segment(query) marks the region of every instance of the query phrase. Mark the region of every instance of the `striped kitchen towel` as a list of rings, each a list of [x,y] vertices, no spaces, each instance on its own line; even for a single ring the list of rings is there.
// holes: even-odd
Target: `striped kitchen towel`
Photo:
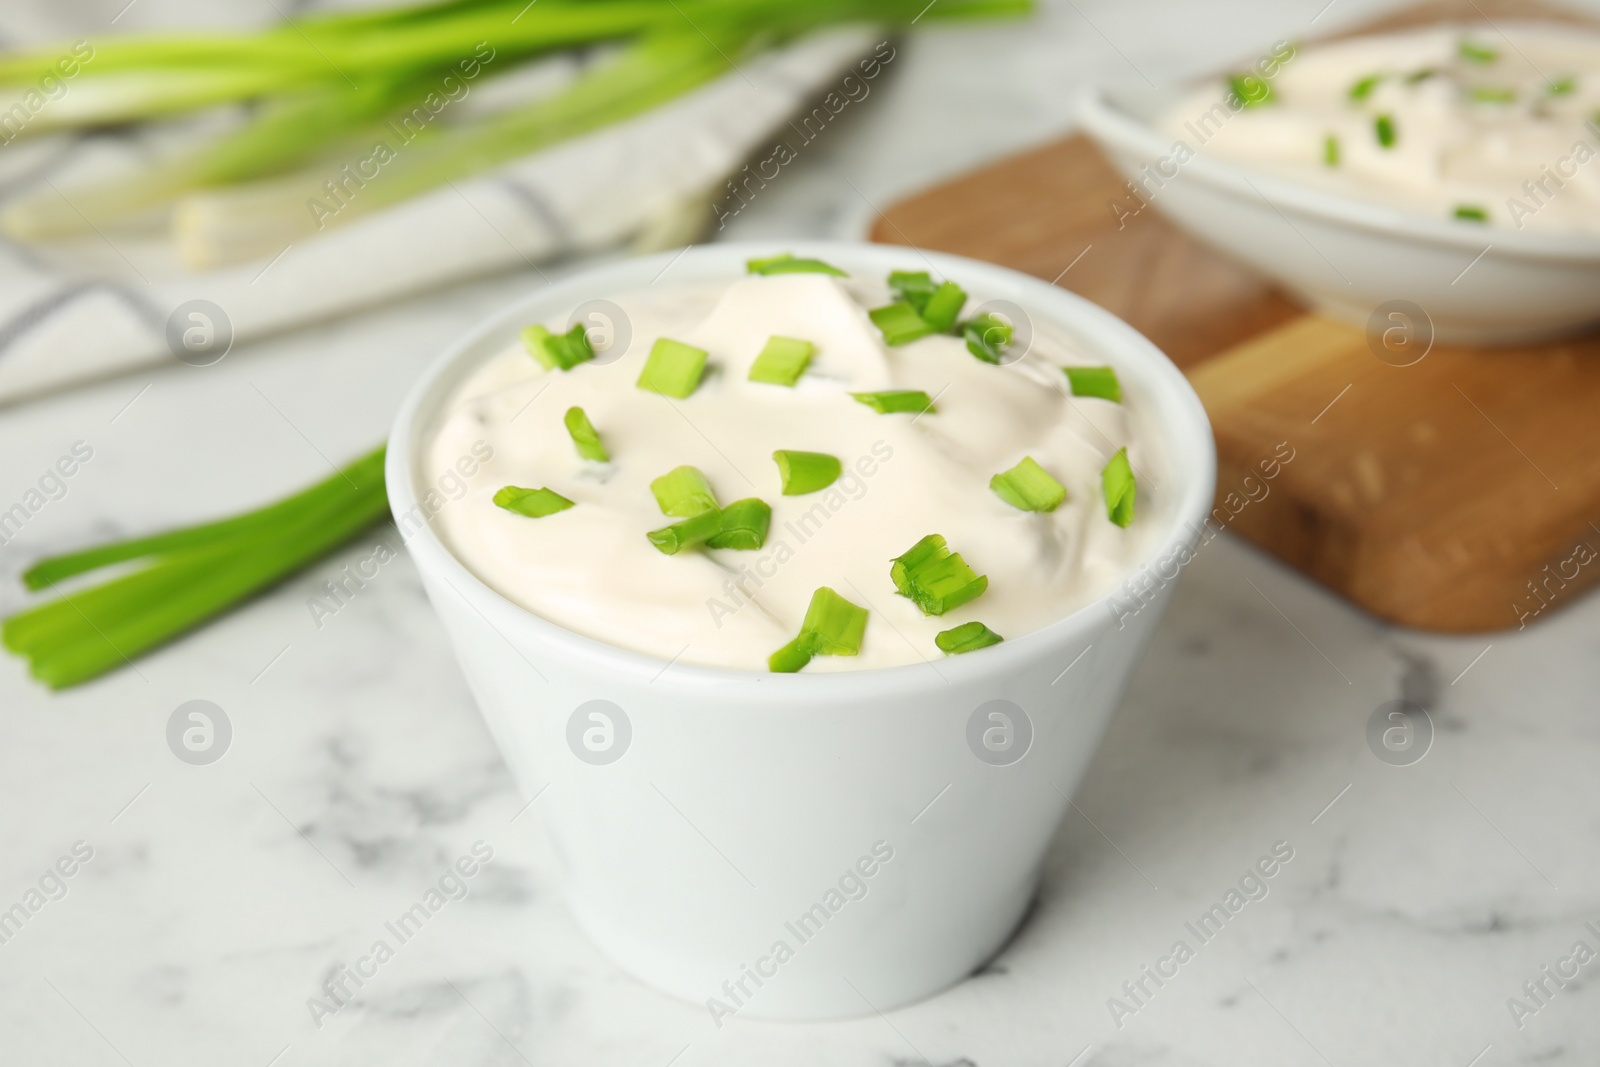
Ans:
[[[797,140],[787,122],[801,105],[823,96],[865,55],[884,50],[878,30],[852,27],[824,31],[741,64],[738,70],[642,116],[544,150],[469,180],[458,181],[263,253],[251,261],[198,271],[185,267],[165,230],[142,236],[103,232],[43,246],[0,242],[0,405],[138,367],[181,359],[192,363],[215,361],[232,343],[280,332],[471,276],[506,271],[569,253],[603,249],[656,230],[672,245],[716,221],[718,192],[746,160],[763,157],[776,139]],[[155,139],[172,133],[159,130],[18,137],[0,144],[0,202],[57,188],[149,156]]]

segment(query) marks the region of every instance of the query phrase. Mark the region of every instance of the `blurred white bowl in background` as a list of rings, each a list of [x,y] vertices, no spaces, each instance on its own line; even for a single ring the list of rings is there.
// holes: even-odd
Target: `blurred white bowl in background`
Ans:
[[[1592,235],[1539,233],[1432,218],[1376,203],[1342,196],[1210,157],[1200,151],[1181,165],[1174,160],[1177,143],[1159,125],[1186,94],[1182,86],[1159,90],[1099,88],[1080,98],[1076,112],[1086,131],[1125,177],[1150,189],[1148,203],[1185,230],[1234,259],[1273,279],[1305,304],[1339,318],[1386,329],[1391,320],[1377,309],[1401,301],[1416,305],[1428,322],[1407,324],[1449,343],[1511,344],[1577,333],[1600,322],[1600,239]]]

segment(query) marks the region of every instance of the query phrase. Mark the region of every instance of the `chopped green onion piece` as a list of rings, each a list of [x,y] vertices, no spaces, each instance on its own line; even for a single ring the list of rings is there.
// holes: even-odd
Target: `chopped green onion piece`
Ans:
[[[1135,478],[1124,447],[1113,456],[1102,472],[1102,485],[1108,516],[1113,523],[1126,529],[1133,522],[1136,491]]]
[[[715,510],[718,506],[714,493],[703,473],[693,466],[682,465],[655,479],[649,485],[663,514],[684,518]]]
[[[1071,367],[1063,368],[1074,396],[1100,398],[1119,403],[1123,400],[1119,380],[1113,367],[1106,366],[1100,367]]]
[[[1495,62],[1499,57],[1499,52],[1491,48],[1464,40],[1460,44],[1458,50],[1461,57],[1475,63],[1486,64]]]
[[[651,543],[663,553],[669,555],[677,554],[681,550],[703,544],[722,530],[722,518],[719,510],[710,510],[679,521],[666,527],[647,532],[647,536]]]
[[[1434,77],[1438,75],[1439,71],[1435,68],[1422,68],[1406,76],[1405,81],[1409,84],[1416,84]]]
[[[1276,95],[1269,82],[1256,75],[1244,74],[1229,76],[1229,88],[1245,108],[1260,106],[1274,102]]]
[[[1463,204],[1457,206],[1454,210],[1454,217],[1458,219],[1483,223],[1488,221],[1488,214],[1486,209],[1480,206]]]
[[[920,313],[921,320],[935,332],[942,333],[949,331],[954,326],[967,299],[967,294],[961,287],[952,282],[947,281],[940,284],[928,298]]]
[[[582,324],[577,324],[565,334],[553,334],[541,325],[529,326],[523,329],[520,336],[525,348],[547,369],[570,370],[582,363],[594,359],[594,353]]]
[[[688,397],[698,386],[706,364],[707,354],[705,350],[663,337],[655,342],[637,382],[637,387],[680,399]]]
[[[816,348],[811,342],[775,335],[770,337],[750,368],[748,379],[752,381],[793,387],[808,367]]]
[[[980,621],[972,621],[938,633],[935,638],[935,643],[940,650],[948,654],[957,654],[969,652],[1001,643],[1004,639]]]
[[[1019,510],[1033,512],[1053,512],[1068,496],[1065,487],[1031,457],[1025,457],[1015,467],[994,476],[990,482],[991,489],[1004,501]]]
[[[879,413],[886,414],[911,412],[916,414],[936,412],[932,401],[923,390],[890,390],[875,392],[854,392],[850,395],[858,401],[871,407]]]
[[[1516,101],[1516,90],[1510,87],[1496,86],[1475,86],[1470,89],[1468,94],[1470,99],[1475,102],[1494,103],[1510,103]]]
[[[966,340],[966,347],[971,354],[982,361],[994,364],[1001,363],[1004,347],[1010,343],[1014,332],[1012,325],[994,315],[986,313],[962,323],[962,332]]]
[[[756,550],[764,546],[771,519],[771,507],[761,500],[754,497],[734,502],[721,510],[721,524],[719,532],[707,539],[706,545],[711,548],[740,550]]]
[[[778,450],[772,454],[779,470],[783,496],[803,495],[821,490],[833,484],[842,472],[841,460],[831,455],[806,451]]]
[[[1323,160],[1328,167],[1337,167],[1340,161],[1340,143],[1337,137],[1333,135],[1327,135],[1324,140]]]
[[[1349,91],[1349,98],[1356,101],[1365,100],[1383,80],[1383,74],[1371,74],[1360,79],[1353,84]]]
[[[934,328],[920,316],[911,304],[899,301],[869,311],[869,317],[882,333],[886,344],[892,346],[903,345],[934,333]]]
[[[943,535],[931,534],[921,539],[908,551],[893,561],[891,576],[894,580],[898,590],[904,595],[907,587],[902,582],[902,577],[916,568],[948,555],[947,543]]]
[[[816,653],[813,642],[808,634],[803,633],[769,656],[769,670],[774,673],[795,673],[807,666]]]
[[[1391,148],[1397,143],[1397,132],[1393,117],[1387,114],[1380,114],[1375,119],[1374,126],[1377,142],[1384,148]]]
[[[547,488],[524,488],[507,485],[496,491],[492,499],[495,505],[505,510],[524,516],[536,518],[544,517],[574,507],[573,501]]]
[[[987,587],[987,577],[976,574],[965,562],[959,554],[950,552],[943,535],[933,534],[925,537],[904,554],[891,562],[891,577],[899,593],[914,601],[925,615],[940,615],[970,601],[983,593]]]
[[[916,272],[894,271],[888,276],[888,283],[897,300],[909,303],[920,315],[937,287],[928,272]]]
[[[1577,86],[1576,76],[1568,74],[1559,77],[1547,86],[1547,95],[1553,97],[1569,95],[1575,91]]]
[[[847,276],[846,272],[817,259],[796,257],[787,253],[777,256],[747,260],[747,267],[750,274],[769,275],[787,273],[821,273],[841,277]]]
[[[581,407],[574,406],[565,413],[564,424],[579,454],[583,458],[599,462],[608,462],[610,457],[593,425]]]
[[[802,623],[802,633],[811,634],[817,654],[851,656],[859,653],[869,612],[844,598],[831,588],[821,586],[814,593]]]
[[[795,673],[805,666],[817,655],[858,655],[863,638],[869,611],[850,602],[828,587],[819,587],[813,594],[797,637],[769,657],[769,670],[780,673]]]

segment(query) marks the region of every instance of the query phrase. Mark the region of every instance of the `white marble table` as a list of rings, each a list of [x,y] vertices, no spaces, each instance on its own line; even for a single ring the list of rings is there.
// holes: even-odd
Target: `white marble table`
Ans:
[[[1239,542],[1223,536],[1194,562],[1058,838],[1037,908],[1011,945],[984,973],[925,1003],[889,1015],[827,1025],[711,1024],[705,1009],[670,1001],[622,975],[578,934],[559,901],[552,856],[486,736],[409,562],[399,559],[318,629],[306,601],[323,581],[388,534],[381,530],[215,626],[102,681],[54,696],[34,686],[13,659],[0,660],[0,696],[8,737],[0,752],[0,915],[43,883],[53,896],[0,944],[0,1061],[70,1065],[533,1064],[656,1065],[1271,1065],[1594,1063],[1600,1044],[1594,961],[1563,988],[1542,975],[1582,941],[1600,951],[1600,598],[1578,600],[1521,633],[1452,640],[1394,631],[1370,620]],[[14,575],[41,549],[210,516],[306,481],[380,437],[409,378],[452,335],[537,277],[485,282],[234,352],[220,364],[128,378],[0,413],[0,507],[6,507],[79,440],[94,456],[0,554],[0,612],[22,603]],[[1181,77],[1305,29],[1322,4],[1061,1],[1028,25],[927,33],[904,45],[893,79],[814,146],[728,228],[744,237],[838,232],[894,193],[1065,128],[1071,90],[1096,77]],[[478,842],[494,857],[336,1013],[315,1024],[306,1003]],[[1373,709],[1401,696],[1430,707],[1437,732],[1427,757],[1408,767],[1380,762],[1366,741]],[[234,731],[226,756],[207,767],[181,763],[165,740],[173,709],[195,698],[223,707]],[[1187,930],[1279,841],[1294,857],[1204,945]],[[1194,956],[1135,1000],[1124,992],[1182,938]],[[1340,0],[1322,19],[1351,20],[1372,6]],[[1512,1018],[1512,996],[1539,1010]],[[1544,980],[1541,1006],[1522,987]],[[156,0],[137,15],[159,23]]]

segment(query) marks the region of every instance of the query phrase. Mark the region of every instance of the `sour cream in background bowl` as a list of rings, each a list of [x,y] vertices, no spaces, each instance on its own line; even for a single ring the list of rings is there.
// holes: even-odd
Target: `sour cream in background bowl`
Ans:
[[[1088,133],[1138,192],[1127,197],[1134,209],[1142,200],[1220,251],[1268,275],[1313,308],[1360,324],[1393,300],[1417,304],[1429,321],[1412,325],[1446,342],[1511,344],[1577,333],[1600,323],[1600,83],[1600,29],[1505,20],[1490,30],[1453,25],[1272,48],[1237,74],[1187,86],[1096,89],[1079,100],[1078,115]]]
[[[1046,850],[1210,511],[1215,483],[1215,450],[1203,408],[1179,371],[1136,330],[1078,296],[1013,271],[952,256],[853,243],[793,243],[785,246],[720,244],[599,267],[546,287],[494,317],[440,357],[407,396],[390,436],[386,475],[392,509],[496,744],[551,835],[572,913],[591,939],[635,977],[704,1008],[719,1027],[730,1018],[822,1019],[870,1014],[915,1001],[964,978],[999,949],[1032,900]],[[782,674],[697,665],[631,650],[554,623],[497,591],[448,547],[441,518],[495,462],[486,446],[442,486],[433,446],[471,382],[533,323],[560,324],[580,308],[659,286],[712,286],[745,278],[747,261],[781,251],[826,261],[861,279],[882,279],[894,270],[928,270],[967,289],[970,308],[1007,301],[1042,340],[1068,347],[1078,361],[1114,367],[1150,472],[1138,499],[1140,540],[1120,577],[1043,625],[978,651],[889,666]],[[635,335],[626,352],[603,352],[596,362],[642,366],[653,337]],[[866,590],[875,610],[894,597]],[[572,567],[606,567],[606,559],[579,559]],[[693,398],[673,402],[693,419]]]

